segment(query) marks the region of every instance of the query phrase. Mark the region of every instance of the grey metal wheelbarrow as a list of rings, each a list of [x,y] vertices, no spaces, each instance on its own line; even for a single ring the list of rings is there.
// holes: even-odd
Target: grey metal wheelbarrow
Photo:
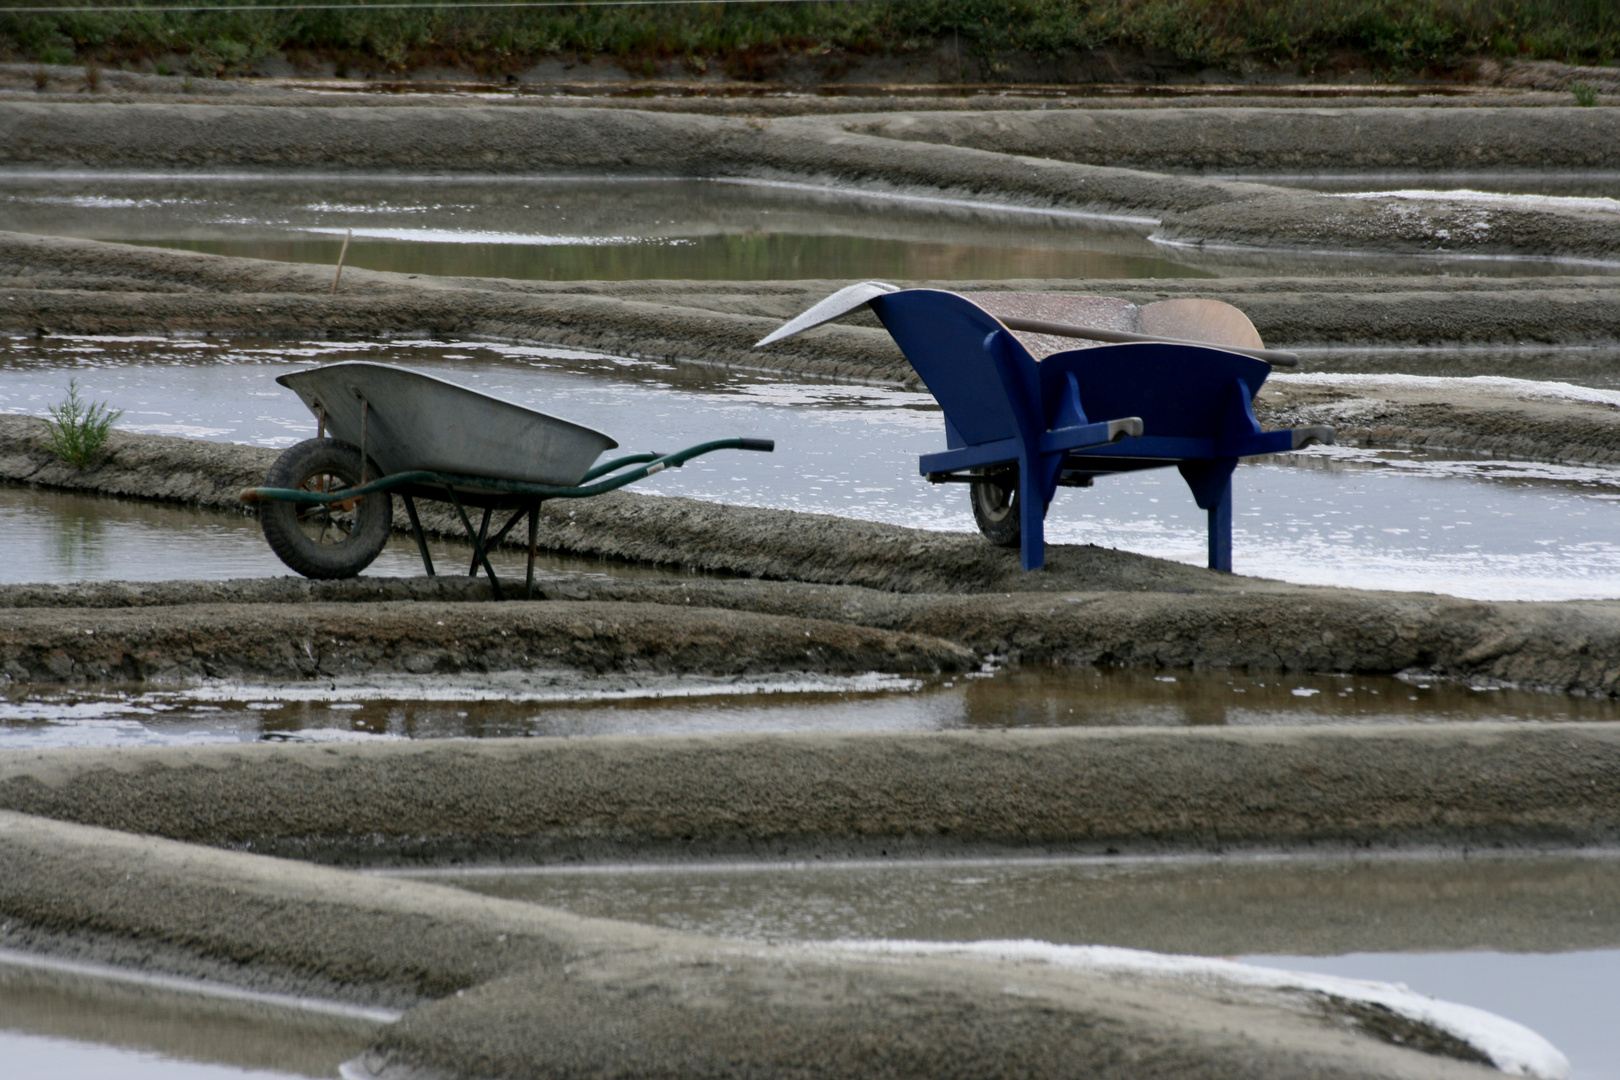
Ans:
[[[505,595],[487,555],[526,515],[529,529],[524,597],[532,597],[539,508],[546,499],[591,497],[611,491],[722,448],[772,452],[772,439],[738,438],[712,440],[672,453],[641,452],[594,464],[600,455],[620,444],[601,432],[504,401],[410,369],[368,362],[344,362],[278,377],[277,382],[293,390],[318,419],[318,436],[287,449],[270,467],[263,486],[243,490],[241,501],[260,504],[260,525],[271,548],[288,567],[309,578],[330,579],[353,577],[369,566],[386,544],[393,522],[392,494],[399,493],[428,576],[436,575],[416,506],[417,498],[451,503],[473,546],[472,576],[482,567],[498,600]],[[508,511],[512,515],[491,535],[492,515]],[[482,509],[482,521],[475,530],[466,508]]]

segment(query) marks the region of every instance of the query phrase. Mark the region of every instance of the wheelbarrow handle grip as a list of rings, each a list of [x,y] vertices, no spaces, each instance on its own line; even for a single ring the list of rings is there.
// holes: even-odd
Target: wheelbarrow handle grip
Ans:
[[[737,439],[736,448],[742,450],[754,451],[773,452],[775,447],[774,439],[744,438]]]

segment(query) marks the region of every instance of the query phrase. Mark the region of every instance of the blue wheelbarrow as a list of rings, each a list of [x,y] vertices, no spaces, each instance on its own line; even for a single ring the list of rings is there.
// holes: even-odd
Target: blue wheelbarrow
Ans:
[[[415,504],[419,498],[450,502],[473,547],[470,576],[483,569],[498,600],[505,595],[487,555],[526,516],[529,551],[523,596],[532,598],[539,508],[546,499],[575,499],[601,495],[719,449],[773,451],[772,439],[732,438],[705,442],[674,453],[639,452],[596,464],[597,457],[619,444],[603,433],[404,368],[367,362],[345,362],[278,377],[277,382],[295,391],[318,420],[318,436],[289,448],[270,466],[264,485],[242,491],[241,501],[260,504],[260,525],[271,548],[288,567],[309,578],[332,579],[356,576],[379,555],[393,527],[392,494],[400,495],[427,575],[436,575]],[[511,516],[491,535],[492,516],[503,511]],[[467,507],[482,510],[482,522],[475,530]]]
[[[976,524],[986,537],[1000,546],[1019,547],[1023,569],[1036,570],[1044,563],[1044,517],[1058,487],[1089,487],[1098,476],[1176,465],[1208,518],[1208,566],[1231,571],[1232,475],[1240,458],[1296,450],[1315,442],[1332,443],[1333,429],[1317,426],[1263,432],[1250,404],[1274,365],[1297,364],[1294,354],[1264,349],[1250,323],[1235,308],[1212,301],[1171,301],[1154,311],[1106,298],[1007,293],[961,294],[868,282],[840,290],[759,342],[766,345],[869,305],[943,408],[947,451],[920,456],[919,472],[933,483],[968,483]],[[1155,333],[1030,317],[1085,304],[1117,321],[1125,309],[1156,316]],[[1180,328],[1183,333],[1215,333],[1231,342],[1190,341],[1164,332]],[[1024,342],[1051,345],[1061,348],[1037,361]],[[1063,340],[1078,338],[1108,343],[1062,351]]]

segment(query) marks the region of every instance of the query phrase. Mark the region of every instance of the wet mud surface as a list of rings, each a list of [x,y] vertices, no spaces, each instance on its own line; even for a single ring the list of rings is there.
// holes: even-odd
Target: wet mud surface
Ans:
[[[1609,724],[1489,724],[1214,730],[1079,729],[875,734],[729,735],[326,745],[268,745],[27,751],[0,757],[0,803],[6,810],[187,841],[352,865],[515,860],[551,863],[624,858],[759,857],[895,857],[905,854],[1010,854],[1442,847],[1597,847],[1620,841],[1620,791],[1615,764],[1620,742]]]
[[[862,314],[762,350],[753,343],[847,282],[802,281],[704,282],[549,282],[425,277],[346,269],[336,295],[327,268],[0,232],[0,270],[11,273],[0,309],[0,332],[30,334],[244,333],[302,340],[322,336],[376,340],[413,336],[534,342],[658,361],[689,362],[918,387],[916,375],[874,320]],[[1496,344],[1512,348],[1615,344],[1620,318],[1620,285],[1605,278],[1552,277],[1509,280],[1443,278],[1256,279],[1056,282],[996,281],[939,283],[964,292],[1013,289],[1113,295],[1136,303],[1199,296],[1233,303],[1248,314],[1267,342],[1275,347]]]
[[[942,144],[1086,164],[1120,166],[1192,173],[1242,171],[1372,172],[1380,170],[1443,171],[1464,162],[1480,170],[1613,168],[1613,153],[1600,142],[1620,120],[1620,110],[1567,107],[1508,113],[1500,108],[1322,107],[1276,108],[1246,104],[1185,109],[1171,105],[1148,110],[1055,109],[1036,112],[911,113],[851,123],[854,130],[893,139]]]
[[[377,1074],[535,1074],[546,1068],[631,1074],[848,1075],[1174,1077],[1481,1077],[1490,1069],[1382,1042],[1431,1039],[1432,1030],[1368,1031],[1362,1006],[1295,991],[1246,991],[935,957],[882,962],[681,934],[255,854],[268,851],[353,866],[464,860],[995,852],[1612,846],[1620,842],[1615,737],[1608,724],[1459,724],[1371,729],[935,732],[906,736],[714,736],[12,753],[0,758],[0,944],[391,1007],[419,1007],[377,1037],[361,1064]],[[1027,663],[1416,673],[1610,695],[1620,693],[1620,602],[1501,603],[1284,585],[1094,548],[1055,546],[1040,576],[976,538],[795,513],[621,494],[543,516],[541,544],[556,551],[716,574],[715,578],[548,581],[546,601],[492,605],[464,582],[182,583],[6,588],[0,598],[0,659],[14,688],[108,681],[569,668],[608,675],[969,670],[989,654]],[[5,165],[33,168],[605,170],[801,179],[1138,217],[1169,242],[1611,262],[1620,243],[1620,216],[1589,208],[1359,199],[1027,155],[1058,127],[977,115],[957,145],[864,129],[871,116],[762,119],[582,108],[81,104],[0,101]],[[871,322],[825,328],[769,355],[751,343],[831,290],[831,282],[551,284],[349,272],[335,295],[325,269],[8,234],[0,237],[0,331],[490,337],[914,386],[909,368]],[[1614,343],[1620,297],[1610,280],[1567,276],[1514,281],[1409,279],[1042,283],[1141,301],[1197,294],[1238,303],[1272,344]],[[1605,463],[1614,451],[1606,403],[1551,403],[1500,387],[1465,401],[1424,388],[1277,381],[1271,417],[1334,415],[1353,438]],[[223,508],[262,476],[270,451],[116,434],[106,463],[83,474],[49,462],[36,420],[0,417],[0,475],[9,481]],[[1483,109],[1446,129],[1483,132],[1452,144],[1512,163],[1515,144],[1578,160],[1610,115]],[[1359,111],[1359,143],[1432,142],[1433,118]],[[1141,131],[1141,162],[1198,130],[1197,110]],[[1218,117],[1254,163],[1281,154]],[[1303,112],[1275,126],[1297,131],[1349,130]]]
[[[5,944],[198,977],[228,977],[261,989],[296,990],[369,1005],[415,1008],[379,1033],[359,1065],[385,1076],[426,1068],[453,1075],[536,1074],[559,1067],[582,1073],[608,1061],[621,1074],[771,1076],[788,1054],[806,1077],[865,1075],[876,1065],[904,1074],[944,1077],[1010,1077],[1034,1070],[1088,1077],[1230,1076],[1237,1060],[1246,1076],[1475,1077],[1498,1075],[1481,1067],[1415,1053],[1363,1035],[1323,1043],[1320,995],[1298,990],[1202,986],[1193,979],[1146,975],[1125,980],[1089,973],[943,957],[875,960],[799,947],[768,947],[580,917],[533,905],[474,896],[461,891],[69,824],[0,812],[0,851],[10,871],[0,882]],[[1023,1049],[1009,1060],[1007,1031]]]
[[[971,196],[990,191],[1010,201],[1107,213],[1143,214],[1157,221],[1166,241],[1312,249],[1323,244],[1369,250],[1613,261],[1620,230],[1617,215],[1564,205],[1487,207],[1444,200],[1416,205],[1391,197],[1348,200],[1250,183],[1210,180],[1028,156],[1013,152],[882,137],[836,118],[794,117],[767,120],[634,112],[618,110],[423,106],[407,110],[313,106],[297,109],[250,106],[0,102],[0,130],[13,166],[107,169],[318,168],[535,173],[611,170],[662,174],[813,178],[895,190],[912,189]],[[1386,118],[1375,110],[1358,110],[1354,144],[1429,145],[1431,128],[1406,129],[1403,109]],[[1486,123],[1502,146],[1538,143],[1558,127],[1540,122],[1541,110],[1505,109],[1489,115]],[[1610,110],[1569,109],[1576,120],[1560,143],[1588,149]],[[1201,111],[1193,111],[1177,137],[1199,140]],[[1486,116],[1484,110],[1441,111],[1436,116]],[[1028,124],[1028,113],[1007,123]]]
[[[566,605],[446,606],[377,602],[405,591],[441,587],[360,582],[328,586],[206,585],[194,596],[242,601],[155,613],[139,586],[14,587],[5,591],[4,669],[21,682],[328,674],[396,669],[443,672],[575,663],[590,669],[759,670],[776,656],[787,670],[928,670],[968,666],[970,654],[1005,656],[1014,662],[1384,673],[1404,671],[1603,694],[1620,691],[1620,602],[1475,602],[1436,596],[1305,587],[1223,574],[1124,552],[1056,545],[1042,574],[1021,572],[1015,554],[972,537],[831,517],[621,493],[543,509],[539,543],[550,551],[735,575],[737,580],[638,581],[591,578],[542,585],[543,595]],[[228,508],[271,452],[118,433],[106,466],[82,474],[49,462],[39,421],[6,416],[0,463],[9,479],[111,489]],[[76,595],[121,605],[114,608],[62,606]],[[309,600],[304,605],[262,604],[266,592]],[[756,633],[767,652],[729,651]],[[217,475],[195,464],[197,454],[224,467]],[[431,527],[452,532],[444,514]]]

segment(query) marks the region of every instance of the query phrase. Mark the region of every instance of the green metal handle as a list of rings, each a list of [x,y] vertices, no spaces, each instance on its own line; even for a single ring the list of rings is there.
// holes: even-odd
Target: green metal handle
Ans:
[[[666,455],[658,455],[648,452],[628,455],[600,465],[587,472],[583,480],[598,482],[571,486],[546,485],[456,474],[421,471],[394,474],[337,492],[323,493],[281,488],[256,487],[244,490],[239,497],[242,502],[275,501],[315,504],[343,501],[408,484],[428,484],[451,488],[482,488],[542,498],[585,498],[609,492],[671,467],[678,467],[697,456],[724,449],[774,451],[774,441],[754,438],[731,438],[706,442]],[[632,463],[638,467],[603,479],[596,479]]]

